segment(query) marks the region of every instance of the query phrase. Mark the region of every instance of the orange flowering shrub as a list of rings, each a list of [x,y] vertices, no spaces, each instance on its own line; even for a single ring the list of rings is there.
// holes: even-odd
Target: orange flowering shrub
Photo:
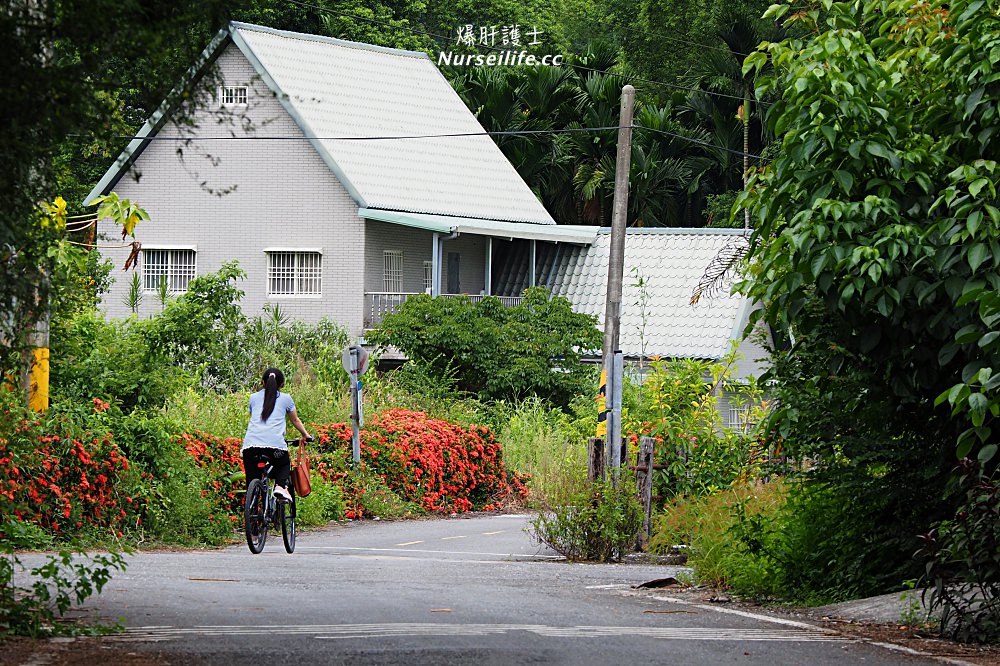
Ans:
[[[0,440],[0,513],[16,520],[33,523],[57,536],[86,528],[109,529],[120,537],[126,529],[140,527],[149,499],[131,491],[139,474],[130,468],[129,461],[112,439],[112,434],[82,438],[37,432],[40,422],[22,420],[14,429],[14,438]]]
[[[487,427],[474,425],[465,427],[429,417],[426,413],[402,409],[391,409],[372,416],[361,433],[361,463],[383,479],[386,485],[403,499],[415,502],[429,512],[463,512],[471,510],[493,510],[506,499],[527,497],[527,487],[517,474],[504,468],[501,447]],[[330,453],[345,461],[351,457],[351,431],[347,423],[318,426],[318,448],[321,453]],[[318,468],[320,473],[337,480],[346,478],[345,472],[324,465]],[[349,512],[360,512],[360,505],[350,502],[353,493],[345,492]]]
[[[362,475],[349,472],[351,455],[350,425],[342,423],[316,427],[318,442],[312,446],[314,472],[341,489],[348,518],[363,518],[372,498],[364,493],[395,494],[402,502],[412,503],[429,512],[459,512],[496,509],[504,500],[527,497],[527,489],[522,478],[504,468],[500,447],[488,427],[457,425],[409,410],[393,409],[373,416],[362,431]],[[163,481],[144,469],[150,462],[123,443],[123,447],[139,457],[133,465],[109,432],[70,435],[45,433],[60,429],[58,425],[24,420],[0,440],[0,513],[16,520],[34,524],[58,538],[95,528],[110,529],[116,536],[143,529],[163,507]],[[244,495],[241,438],[223,438],[200,432],[179,434],[173,442],[182,446],[188,457],[180,456],[203,471],[200,495],[208,522],[235,525],[242,519]],[[89,410],[102,418],[109,405],[95,399]],[[90,419],[90,426],[111,427],[108,421]],[[380,480],[373,489],[370,479]]]
[[[180,442],[198,465],[207,471],[209,476],[208,487],[201,491],[202,496],[210,501],[214,510],[227,517],[230,522],[236,523],[243,514],[245,484],[234,477],[243,473],[242,457],[240,451],[243,441],[239,438],[223,438],[205,433],[199,432],[194,434],[188,433],[180,434]],[[214,513],[209,519],[215,520]]]

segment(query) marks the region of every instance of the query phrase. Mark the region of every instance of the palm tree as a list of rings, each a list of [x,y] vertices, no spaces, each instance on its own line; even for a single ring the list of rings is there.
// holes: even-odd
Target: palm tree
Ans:
[[[733,8],[723,19],[721,28],[716,35],[721,44],[721,48],[707,49],[691,78],[693,83],[706,91],[720,94],[712,101],[719,107],[725,109],[739,103],[732,117],[733,124],[742,129],[742,186],[746,187],[751,160],[750,156],[752,147],[757,154],[766,144],[767,138],[759,109],[764,101],[756,98],[756,78],[759,74],[753,69],[743,74],[742,67],[744,58],[755,50],[762,41],[780,41],[783,37],[783,29],[777,24],[757,18],[745,8]],[[749,229],[749,210],[745,210],[745,227]],[[759,111],[754,113],[754,104]]]
[[[629,224],[635,226],[686,226],[686,209],[689,198],[698,191],[702,176],[713,166],[713,161],[702,146],[710,142],[710,135],[705,130],[685,128],[675,117],[672,106],[657,107],[642,106],[633,120],[640,129],[634,135],[630,176]]]

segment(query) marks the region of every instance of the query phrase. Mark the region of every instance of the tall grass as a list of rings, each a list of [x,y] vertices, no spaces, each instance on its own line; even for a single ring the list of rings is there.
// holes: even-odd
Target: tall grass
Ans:
[[[741,535],[748,536],[747,523],[765,523],[777,526],[782,521],[782,510],[787,500],[788,489],[783,481],[737,486],[704,496],[675,498],[655,520],[650,546],[653,552],[666,553],[679,544],[687,547],[688,563],[694,569],[696,582],[734,591],[744,596],[761,599],[779,596],[782,592],[782,577],[773,559],[749,548]]]
[[[243,437],[246,431],[249,414],[248,410],[250,390],[224,393],[190,387],[173,395],[164,410],[169,418],[184,425],[186,431],[201,431],[222,437]],[[288,382],[283,390],[291,394],[296,404],[297,413],[305,424],[343,422],[350,419],[349,396],[345,387],[332,388],[308,373],[298,373]],[[294,430],[290,430],[289,436],[297,436]]]
[[[505,464],[516,471],[530,477],[529,484],[532,494],[530,499],[536,502],[557,503],[577,493],[586,481],[587,463],[586,442],[578,437],[577,431],[568,417],[557,409],[553,409],[537,398],[529,398],[517,404],[505,407],[509,414],[499,435],[499,440],[502,446]],[[498,415],[497,422],[505,421]]]

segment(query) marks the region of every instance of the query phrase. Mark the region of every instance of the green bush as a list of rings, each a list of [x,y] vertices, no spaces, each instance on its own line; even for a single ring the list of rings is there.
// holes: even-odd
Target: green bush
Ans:
[[[677,546],[682,546],[688,557],[687,564],[693,567],[696,580],[700,583],[732,590],[742,596],[759,599],[780,596],[783,592],[780,575],[772,559],[747,547],[742,534],[747,522],[769,525],[776,531],[782,530],[782,509],[785,503],[787,490],[782,482],[749,486],[737,486],[705,496],[675,498],[653,522],[653,531],[649,546],[652,552],[668,554]]]
[[[14,550],[21,548],[37,548],[47,540],[34,525],[8,519],[0,528],[3,537],[0,541],[0,638],[8,636],[27,636],[35,638],[57,635],[73,635],[108,632],[110,628],[99,625],[88,627],[63,619],[73,605],[81,603],[94,594],[99,593],[111,578],[113,570],[125,571],[125,561],[121,554],[114,552],[104,555],[89,556],[82,552],[61,548],[57,554],[49,555],[44,563],[27,572],[35,578],[29,586],[23,587],[14,582],[14,576],[27,570]]]
[[[918,555],[925,566],[925,573],[919,584],[928,590],[928,609],[932,614],[939,613],[941,633],[957,640],[987,643],[1000,641],[1000,491],[997,470],[988,471],[977,461],[965,458],[956,469],[956,484],[963,499],[953,520],[939,522],[934,529],[921,537],[924,545]]]
[[[157,360],[144,333],[147,324],[133,318],[120,321],[107,321],[97,312],[86,312],[53,329],[50,385],[53,404],[61,402],[85,404],[95,397],[110,399],[125,412],[140,408],[159,408],[176,392],[193,383],[194,377],[172,364]]]
[[[626,474],[622,476],[616,487],[609,482],[597,482],[569,497],[566,501],[538,514],[531,522],[531,532],[536,539],[571,560],[597,561],[601,562],[618,561],[635,549],[637,538],[642,527],[644,518],[643,510],[635,495],[635,480]]]
[[[371,342],[381,347],[395,346],[443,384],[454,383],[457,388],[486,400],[515,400],[534,395],[565,407],[574,396],[589,388],[594,370],[582,363],[580,355],[600,348],[601,337],[593,317],[574,312],[568,300],[550,296],[544,288],[529,288],[519,306],[505,308],[495,296],[473,302],[466,298],[433,298],[421,295],[409,299],[395,312],[386,317],[379,328],[368,337]]]
[[[325,480],[320,474],[313,470],[310,475],[311,487],[312,491],[308,497],[297,497],[297,523],[304,527],[325,525],[331,521],[343,519],[345,514],[345,504],[342,489],[338,486]]]
[[[732,378],[737,356],[734,350],[718,362],[690,359],[652,360],[645,381],[631,400],[631,408],[624,412],[624,432],[631,435],[634,441],[645,434],[656,438],[655,463],[668,466],[654,473],[654,495],[665,497],[707,494],[727,488],[735,482],[751,480],[758,477],[765,459],[763,448],[757,437],[756,424],[766,414],[766,404],[762,391],[752,377],[738,384]],[[746,410],[748,426],[739,428],[724,427],[718,395],[723,389],[728,389],[732,406]]]

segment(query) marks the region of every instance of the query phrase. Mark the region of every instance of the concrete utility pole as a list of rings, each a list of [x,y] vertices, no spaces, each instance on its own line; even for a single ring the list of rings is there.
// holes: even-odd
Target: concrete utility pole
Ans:
[[[632,85],[625,85],[622,90],[616,164],[614,197],[605,316],[605,325],[602,356],[602,366],[607,372],[606,409],[608,410],[605,459],[612,469],[611,479],[616,482],[620,462],[621,422],[621,401],[615,399],[616,392],[620,397],[622,376],[615,377],[614,353],[618,351],[624,264],[625,232],[627,220],[629,179],[635,90]]]

